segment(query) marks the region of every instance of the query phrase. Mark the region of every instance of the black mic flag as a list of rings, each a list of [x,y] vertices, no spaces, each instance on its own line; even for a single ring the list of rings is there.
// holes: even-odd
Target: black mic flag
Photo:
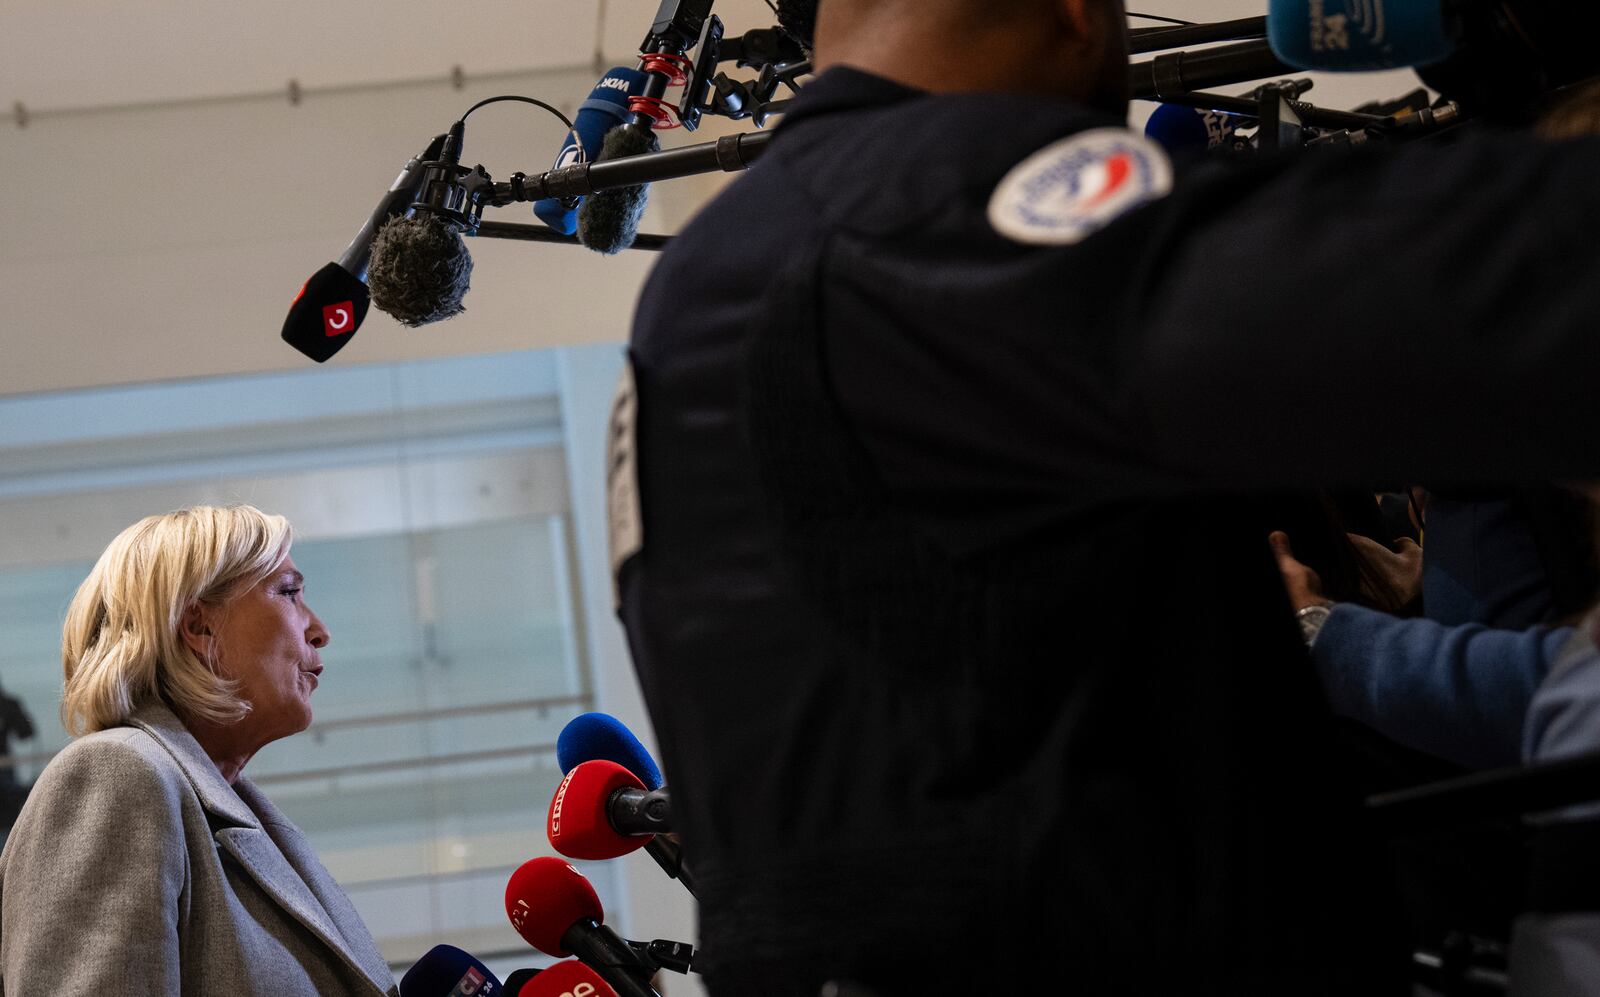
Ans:
[[[423,180],[423,165],[439,157],[447,136],[437,136],[421,154],[408,162],[339,260],[325,265],[302,286],[290,309],[281,332],[283,340],[318,363],[326,362],[348,342],[369,311],[370,295],[366,280],[373,243],[384,223],[408,210]]]
[[[337,263],[329,262],[308,280],[295,300],[287,316],[281,335],[286,342],[318,363],[327,361],[346,344],[367,314],[370,298],[367,286]]]

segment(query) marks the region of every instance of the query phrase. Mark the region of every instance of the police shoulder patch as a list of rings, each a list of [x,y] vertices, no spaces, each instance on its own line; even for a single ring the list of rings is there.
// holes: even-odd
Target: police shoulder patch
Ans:
[[[1172,166],[1164,151],[1150,140],[1124,129],[1104,128],[1081,132],[1040,149],[1009,170],[991,197],[988,212],[990,223],[998,233],[1019,243],[1045,245],[1068,245],[1080,242],[1131,210],[1169,194],[1173,183]]]

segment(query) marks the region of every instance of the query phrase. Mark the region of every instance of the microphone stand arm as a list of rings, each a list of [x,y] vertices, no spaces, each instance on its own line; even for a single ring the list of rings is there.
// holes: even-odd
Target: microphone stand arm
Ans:
[[[772,139],[772,132],[727,135],[715,141],[597,163],[582,163],[529,176],[518,172],[505,182],[492,182],[483,189],[482,206],[498,207],[552,197],[563,198],[583,196],[596,191],[651,183],[714,172],[740,172],[760,157]],[[574,245],[579,243],[575,237],[557,234],[545,226],[481,221],[470,226],[464,234],[486,237]],[[669,236],[641,234],[631,248],[660,251],[669,242]]]
[[[1197,45],[1267,37],[1267,17],[1261,16],[1220,22],[1171,27],[1160,27],[1137,29],[1130,33],[1130,54],[1142,54]]]
[[[1296,70],[1279,60],[1266,39],[1207,49],[1177,52],[1130,65],[1130,82],[1133,99],[1161,100],[1209,87],[1246,82],[1265,78],[1292,75]]]
[[[488,204],[500,206],[526,201],[584,196],[597,191],[653,183],[695,175],[718,172],[738,172],[744,170],[764,152],[773,134],[762,132],[725,136],[715,141],[594,163],[580,163],[534,175],[514,174],[508,182],[496,182]]]

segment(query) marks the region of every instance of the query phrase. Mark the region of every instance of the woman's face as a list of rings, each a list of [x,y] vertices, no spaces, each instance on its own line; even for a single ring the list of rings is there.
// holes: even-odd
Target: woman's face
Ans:
[[[329,641],[329,633],[304,600],[304,578],[287,556],[267,578],[227,603],[214,618],[215,663],[219,673],[240,683],[239,694],[253,709],[240,723],[252,730],[259,745],[306,729],[312,721],[311,698],[323,669],[319,652]]]

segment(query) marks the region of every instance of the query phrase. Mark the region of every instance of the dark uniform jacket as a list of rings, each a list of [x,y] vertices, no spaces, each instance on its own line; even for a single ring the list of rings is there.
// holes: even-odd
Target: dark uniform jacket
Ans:
[[[997,189],[1018,164],[1064,137],[1121,124],[1057,100],[1013,94],[930,95],[842,68],[805,89],[765,158],[689,225],[660,262],[641,301],[631,347],[637,413],[616,425],[613,512],[639,499],[642,529],[618,550],[621,611],[661,747],[686,854],[702,885],[702,966],[716,994],[815,994],[822,980],[849,976],[891,993],[1296,994],[1389,992],[1404,975],[1405,943],[1384,859],[1369,841],[1259,522],[1235,493],[1375,481],[1542,477],[1600,471],[1600,446],[1579,445],[1566,427],[1597,425],[1594,240],[1600,148],[1488,137],[1443,147],[1195,171],[1074,243],[1041,243],[1000,234],[990,214]]]

